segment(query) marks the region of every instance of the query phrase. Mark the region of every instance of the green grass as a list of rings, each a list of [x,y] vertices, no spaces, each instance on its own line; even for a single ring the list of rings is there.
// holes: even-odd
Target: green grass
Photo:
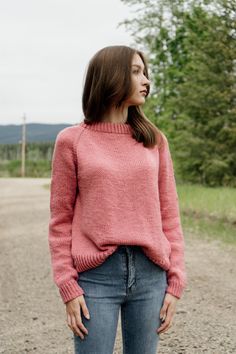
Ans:
[[[189,212],[193,212],[200,215],[206,216],[213,219],[219,219],[226,222],[231,222],[236,224],[236,188],[218,187],[207,187],[199,185],[191,185],[186,184],[178,186],[178,194],[181,201],[181,207]]]
[[[234,244],[236,245],[236,189],[234,188],[221,187],[215,188],[196,185],[183,184],[177,186],[180,205],[181,218],[183,229],[189,233],[205,239],[218,239],[225,243]]]
[[[208,240],[216,239],[228,244],[232,244],[236,245],[236,228],[235,226],[217,221],[213,221],[202,219],[195,219],[189,216],[181,215],[181,219],[183,227],[184,233],[196,237],[203,239]]]
[[[49,160],[26,160],[25,173],[25,177],[50,177],[51,163]],[[4,161],[0,161],[0,177],[20,177],[21,175],[21,161],[19,160],[6,160]]]

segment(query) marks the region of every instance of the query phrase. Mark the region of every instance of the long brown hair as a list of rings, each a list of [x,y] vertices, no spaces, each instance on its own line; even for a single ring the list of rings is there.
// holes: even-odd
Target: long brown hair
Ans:
[[[139,55],[143,61],[145,77],[149,78],[148,73],[147,61],[143,53],[140,51],[124,45],[115,45],[102,48],[96,53],[89,62],[85,79],[82,97],[82,107],[85,118],[83,123],[90,124],[102,121],[103,114],[113,106],[117,108],[121,106],[124,101],[129,98],[132,92],[131,71],[132,60],[135,53]],[[162,133],[145,115],[140,106],[129,106],[127,122],[132,127],[132,137],[139,142],[143,142],[144,147],[152,147],[158,143],[158,147],[162,142]],[[150,88],[148,84],[147,89],[149,95]]]

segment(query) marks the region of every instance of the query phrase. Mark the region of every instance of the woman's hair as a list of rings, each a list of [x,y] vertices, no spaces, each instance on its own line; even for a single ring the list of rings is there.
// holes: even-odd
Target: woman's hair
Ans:
[[[96,53],[89,62],[85,79],[82,97],[82,105],[84,116],[84,123],[91,124],[102,121],[104,114],[111,109],[112,106],[117,108],[121,106],[123,102],[130,97],[132,93],[131,70],[133,56],[136,52],[140,56],[143,62],[145,76],[149,79],[146,59],[144,55],[141,51],[122,45],[115,45],[102,48]],[[128,116],[127,121],[132,129],[132,136],[139,142],[143,142],[144,147],[151,147],[162,142],[162,132],[147,118],[139,105],[128,107]],[[147,84],[147,96],[149,93],[150,88]]]

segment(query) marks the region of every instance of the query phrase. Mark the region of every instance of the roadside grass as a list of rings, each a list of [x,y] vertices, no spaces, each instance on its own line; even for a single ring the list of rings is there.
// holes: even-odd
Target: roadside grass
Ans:
[[[198,185],[182,184],[177,187],[180,205],[181,219],[184,230],[201,238],[208,239],[218,239],[225,243],[234,244],[236,245],[236,189],[228,187],[209,187]]]
[[[46,160],[26,160],[25,169],[25,176],[30,178],[35,177],[35,178],[40,177],[46,177],[44,178],[50,177],[51,164],[50,161]],[[21,175],[21,161],[19,160],[6,160],[4,161],[0,161],[0,177],[20,177]]]

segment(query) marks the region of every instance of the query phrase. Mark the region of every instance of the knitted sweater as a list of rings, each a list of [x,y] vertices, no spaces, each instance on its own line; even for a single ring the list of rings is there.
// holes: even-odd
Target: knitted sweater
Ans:
[[[52,160],[50,199],[50,214],[48,238],[54,281],[58,288],[62,299],[64,303],[83,294],[84,290],[79,285],[79,273],[102,264],[108,256],[115,252],[119,245],[140,245],[148,258],[167,271],[168,284],[166,291],[180,299],[187,282],[184,257],[184,239],[181,224],[176,186],[172,161],[167,138],[163,133],[164,143],[159,150],[156,144],[154,148],[147,148],[132,137],[132,127],[128,124],[122,123],[100,122],[89,125],[82,122],[77,125],[65,128],[58,133],[55,143]]]

